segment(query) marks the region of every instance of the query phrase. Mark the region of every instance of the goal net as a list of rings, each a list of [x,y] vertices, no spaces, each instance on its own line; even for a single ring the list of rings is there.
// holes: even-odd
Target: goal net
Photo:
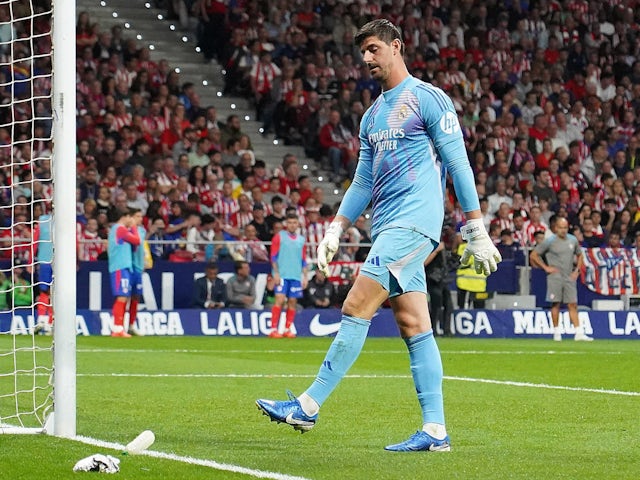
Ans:
[[[75,37],[70,19],[76,17],[73,2],[55,0],[56,7],[71,27],[59,28],[63,20],[56,21],[52,0],[0,0],[0,433],[35,433],[44,431],[67,436],[75,435],[75,268],[68,268],[75,264]],[[63,71],[56,51],[63,52],[70,64],[66,66],[68,71],[54,77],[54,71]],[[56,310],[55,329],[53,311],[62,293],[72,304]],[[58,409],[67,428],[58,425]],[[66,270],[56,264],[66,264]]]

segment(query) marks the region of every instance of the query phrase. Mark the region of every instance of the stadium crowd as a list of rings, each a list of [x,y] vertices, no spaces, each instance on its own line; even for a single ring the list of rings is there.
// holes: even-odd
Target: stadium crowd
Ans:
[[[260,1],[176,0],[158,3],[196,32],[205,62],[218,62],[225,70],[225,93],[251,98],[265,135],[274,135],[290,145],[302,145],[307,155],[331,171],[331,181],[348,183],[357,162],[359,120],[380,92],[352,39],[359,25],[381,16],[401,26],[411,73],[444,89],[451,97],[458,112],[487,227],[496,243],[528,247],[548,233],[551,216],[565,217],[584,246],[637,247],[640,243],[640,134],[637,127],[640,110],[640,15],[635,1],[537,0],[517,2],[431,0],[427,1],[347,2],[336,0],[286,0]],[[324,202],[323,189],[302,173],[297,157],[287,153],[274,171],[252,151],[252,135],[243,131],[240,117],[218,118],[215,105],[202,105],[197,86],[182,79],[165,59],[152,60],[149,50],[117,26],[102,29],[85,10],[77,16],[77,227],[79,260],[96,260],[103,255],[108,230],[119,209],[141,208],[154,257],[176,260],[228,260],[268,261],[268,243],[281,228],[288,208],[296,211],[307,240],[309,260],[315,260],[315,249],[336,209]],[[51,66],[46,56],[30,62],[16,60],[51,48],[46,34],[33,43],[14,41],[14,61],[8,62],[7,38],[22,38],[32,27],[35,33],[47,33],[51,21],[45,14],[32,24],[23,20],[0,27],[2,103],[0,107],[0,155],[3,165],[14,164],[0,171],[3,224],[1,255],[29,257],[28,243],[7,245],[12,238],[30,238],[32,222],[51,208],[52,189],[49,160],[51,121],[39,113],[50,111]],[[364,217],[346,233],[338,261],[361,261],[366,250],[352,245],[369,240]],[[455,252],[456,234],[464,218],[448,184],[444,243]],[[46,10],[48,0],[35,0],[35,12]],[[35,118],[33,132],[21,119]],[[6,7],[0,7],[0,20],[8,18]],[[19,205],[7,210],[12,194]],[[17,7],[27,9],[29,2],[18,0]]]

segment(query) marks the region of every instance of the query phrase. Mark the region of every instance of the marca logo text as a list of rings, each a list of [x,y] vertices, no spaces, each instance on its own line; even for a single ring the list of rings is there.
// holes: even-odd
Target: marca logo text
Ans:
[[[539,334],[549,335],[553,334],[553,326],[550,312],[541,310],[537,311],[512,311],[515,335],[528,334],[526,335]],[[568,312],[562,312],[559,319],[559,325],[562,333],[574,334],[575,330],[569,318]],[[584,328],[586,333],[589,335],[593,334],[593,330],[588,312],[579,312],[578,315],[580,323]]]

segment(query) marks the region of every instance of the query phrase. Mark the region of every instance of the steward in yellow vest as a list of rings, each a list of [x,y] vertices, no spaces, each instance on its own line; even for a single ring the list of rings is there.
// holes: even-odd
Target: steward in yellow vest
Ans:
[[[475,295],[471,296],[475,308],[484,308],[484,302],[489,296],[486,291],[487,282],[485,274],[480,273],[476,273],[474,266],[473,256],[468,265],[460,264],[456,272],[456,286],[458,290],[458,307],[463,309],[466,299],[466,292],[471,292]],[[464,242],[459,244],[456,252],[461,258],[468,243]]]

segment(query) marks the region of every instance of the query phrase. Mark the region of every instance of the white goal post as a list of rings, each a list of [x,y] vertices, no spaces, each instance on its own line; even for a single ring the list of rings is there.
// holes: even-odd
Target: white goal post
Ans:
[[[75,29],[76,13],[75,0],[0,0],[0,92],[11,92],[1,97],[0,131],[10,133],[0,138],[0,166],[10,181],[0,183],[0,193],[6,201],[0,205],[5,222],[0,225],[0,255],[3,259],[1,295],[10,300],[0,310],[0,434],[46,433],[73,438],[76,434],[76,37]],[[17,285],[22,278],[33,293],[49,286],[51,295],[43,298],[32,294],[31,304],[16,302]],[[42,320],[42,306],[54,311],[53,337],[38,334],[34,326]],[[33,239],[32,233],[41,232],[45,210],[53,210],[49,219],[50,235]],[[43,264],[51,265],[53,272],[52,280],[43,280],[39,273]],[[37,249],[47,243],[52,252],[48,259],[39,258]],[[44,184],[51,185],[52,196],[47,197],[39,190]],[[17,198],[17,188],[27,200]],[[25,214],[18,217],[18,203]],[[41,168],[43,164],[50,165],[50,170]]]
[[[54,251],[53,272],[54,276],[53,305],[55,312],[54,345],[54,418],[53,433],[58,436],[71,437],[76,435],[76,235],[76,99],[76,49],[75,26],[76,13],[75,0],[51,0],[55,6],[53,17],[53,137],[54,221],[53,235]]]

